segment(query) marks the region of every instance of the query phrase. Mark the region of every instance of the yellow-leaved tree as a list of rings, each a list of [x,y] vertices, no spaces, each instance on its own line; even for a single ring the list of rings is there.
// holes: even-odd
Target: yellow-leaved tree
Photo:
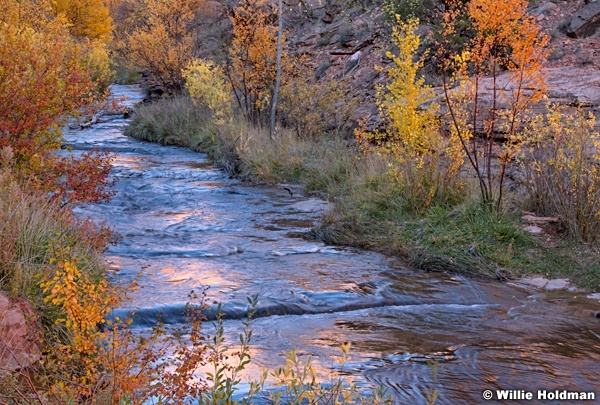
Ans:
[[[54,0],[53,5],[54,9],[57,14],[62,14],[66,17],[70,24],[69,29],[73,36],[80,38],[88,38],[92,40],[98,40],[105,43],[110,42],[112,31],[112,19],[110,15],[106,0]]]
[[[386,125],[386,131],[368,131],[361,127],[355,131],[356,138],[364,151],[368,152],[373,151],[390,156],[394,162],[390,172],[403,188],[419,201],[414,207],[426,208],[436,201],[442,202],[451,196],[450,189],[455,188],[459,193],[461,188],[456,175],[463,161],[462,149],[455,147],[456,143],[442,135],[438,114],[439,106],[432,100],[435,95],[432,88],[426,85],[423,77],[419,77],[419,70],[423,65],[423,57],[417,59],[417,53],[420,43],[420,38],[415,32],[419,21],[415,19],[404,22],[398,17],[397,24],[393,29],[392,40],[398,51],[397,55],[387,51],[387,57],[393,60],[393,65],[385,71],[389,79],[389,84],[378,88],[377,99],[380,114]]]
[[[111,81],[113,73],[110,68],[110,61],[108,51],[108,47],[112,39],[113,23],[106,0],[52,0],[52,7],[56,15],[67,20],[69,30],[72,36],[82,42],[89,51],[86,55],[86,61],[91,72],[92,80],[98,84],[97,89],[99,93],[105,92]]]
[[[232,117],[232,99],[231,88],[227,82],[222,68],[211,61],[199,59],[195,59],[183,72],[186,83],[186,88],[190,94],[195,103],[207,107],[210,111],[217,124],[228,123]]]

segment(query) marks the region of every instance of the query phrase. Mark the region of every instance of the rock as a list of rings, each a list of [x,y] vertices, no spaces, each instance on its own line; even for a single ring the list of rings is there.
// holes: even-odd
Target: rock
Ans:
[[[346,65],[344,71],[344,75],[347,75],[351,73],[358,65],[360,61],[362,54],[361,50],[350,56],[350,57],[346,63]]]
[[[571,104],[592,106],[596,106],[600,105],[600,91],[598,91],[600,84],[600,70],[590,68],[588,69],[566,66],[567,67],[545,69],[544,74],[547,82],[549,94],[549,102],[557,102],[563,104]]]
[[[567,279],[555,279],[549,281],[544,288],[547,290],[551,290],[566,289],[569,285],[569,283]]]
[[[40,335],[40,331],[37,320],[37,316],[25,300],[21,299],[11,299],[0,293],[0,373],[7,371],[12,371],[27,367],[41,358],[41,353],[38,344]]]
[[[325,76],[325,73],[331,66],[330,62],[326,60],[322,61],[315,71],[315,79],[318,80]]]
[[[569,288],[569,281],[566,279],[554,279],[550,280],[543,277],[538,276],[536,277],[529,277],[521,279],[520,283],[535,287],[540,289],[549,290],[554,290],[565,289]]]
[[[549,280],[543,277],[529,277],[527,278],[523,278],[520,282],[527,285],[542,289],[543,288],[548,284]]]
[[[543,231],[543,229],[535,225],[530,225],[524,228],[523,229],[523,230],[532,234],[536,234],[538,235],[542,233]]]
[[[595,1],[587,4],[576,12],[571,18],[570,23],[567,29],[567,35],[574,38],[582,38],[594,35],[600,26],[600,1]]]
[[[533,11],[532,15],[543,15],[549,13],[549,12],[557,9],[558,8],[557,4],[556,4],[552,2],[546,2]]]
[[[524,213],[521,219],[524,222],[526,222],[530,224],[538,224],[555,223],[559,222],[559,218],[557,217],[538,217],[534,214],[528,213]]]
[[[324,23],[329,24],[333,21],[333,16],[330,12],[326,12],[322,18],[321,19]]]
[[[334,34],[331,38],[329,42],[329,45],[333,45],[341,41],[341,36],[338,34]]]

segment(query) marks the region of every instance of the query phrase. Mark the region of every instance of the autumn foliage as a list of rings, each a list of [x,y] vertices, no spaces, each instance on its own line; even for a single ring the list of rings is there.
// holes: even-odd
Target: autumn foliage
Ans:
[[[378,87],[378,104],[380,115],[386,124],[386,131],[369,131],[361,127],[354,132],[363,152],[375,152],[390,156],[394,163],[390,173],[399,186],[418,201],[413,208],[420,210],[439,203],[446,203],[463,189],[457,175],[462,163],[462,152],[456,145],[453,138],[448,139],[443,136],[441,123],[439,119],[439,104],[430,101],[434,96],[433,89],[425,84],[424,78],[419,75],[419,69],[423,67],[424,59],[416,56],[421,40],[415,32],[419,21],[414,19],[404,23],[399,17],[393,30],[391,39],[398,50],[397,54],[387,52],[387,57],[393,61],[393,65],[385,70],[389,79],[389,84]],[[424,109],[420,106],[429,102],[428,106]]]
[[[232,86],[238,105],[246,117],[256,123],[267,120],[270,109],[276,80],[277,29],[275,15],[269,7],[266,0],[243,0],[234,10],[231,19],[233,27],[233,38],[229,53],[229,59],[226,72]],[[282,77],[290,77],[294,69],[293,64],[288,53],[283,47],[282,56]],[[285,36],[283,36],[281,44],[285,44]]]
[[[80,159],[58,157],[52,152],[60,147],[61,127],[69,114],[78,114],[95,100],[97,83],[93,79],[97,66],[89,56],[96,51],[69,35],[69,26],[62,15],[55,16],[49,2],[43,0],[39,2],[8,0],[0,6],[0,98],[0,149],[7,149],[3,155],[24,179],[28,179],[30,186],[36,186],[50,192],[66,203],[77,201],[91,201],[108,197],[104,190],[110,159],[107,154],[87,153]]]
[[[78,38],[87,38],[104,42],[109,42],[112,35],[112,19],[110,15],[106,0],[53,0],[53,7],[56,14],[63,14],[69,21],[69,28],[72,35]]]
[[[134,28],[129,32],[120,32],[121,40],[116,44],[121,54],[129,63],[133,67],[148,69],[153,79],[169,93],[177,92],[182,90],[185,82],[182,71],[195,56],[195,50],[197,33],[194,25],[195,17],[204,4],[204,0],[143,0],[139,6],[130,10],[128,20],[135,24]],[[124,24],[121,29],[127,29]]]
[[[535,19],[527,14],[527,0],[471,0],[465,8],[457,7],[448,11],[444,16],[442,39],[438,45],[438,55],[443,72],[445,101],[449,111],[451,136],[457,139],[477,177],[483,203],[499,208],[501,204],[507,167],[514,161],[516,150],[513,146],[520,142],[523,125],[527,118],[528,109],[543,98],[546,88],[541,68],[547,53],[545,48],[550,38],[542,32]],[[475,34],[460,51],[454,51],[450,40],[456,32],[457,20],[462,17],[461,12],[466,12]],[[499,174],[495,174],[495,156],[498,156]],[[502,138],[508,140],[501,147],[498,141]]]

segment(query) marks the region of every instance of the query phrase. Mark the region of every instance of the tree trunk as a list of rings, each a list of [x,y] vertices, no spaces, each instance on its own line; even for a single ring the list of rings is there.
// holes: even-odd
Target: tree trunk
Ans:
[[[276,79],[274,92],[272,100],[270,119],[270,137],[272,140],[275,130],[275,120],[281,77],[281,70],[282,48],[282,32],[283,28],[282,13],[282,0],[278,0],[278,27],[277,50],[277,62]]]

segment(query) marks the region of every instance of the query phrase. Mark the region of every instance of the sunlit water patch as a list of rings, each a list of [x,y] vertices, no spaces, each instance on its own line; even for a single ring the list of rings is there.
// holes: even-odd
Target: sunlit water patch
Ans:
[[[352,343],[351,358],[342,372],[354,375],[360,385],[382,385],[402,403],[424,403],[430,389],[439,391],[439,404],[481,403],[484,389],[542,389],[597,390],[600,377],[600,320],[591,315],[600,305],[573,292],[542,293],[498,283],[484,283],[449,275],[412,272],[383,255],[306,240],[301,237],[320,221],[321,214],[330,208],[327,203],[279,188],[250,187],[213,168],[205,155],[185,149],[136,141],[121,135],[127,119],[115,118],[84,130],[67,131],[65,137],[76,153],[95,147],[116,153],[112,175],[116,181],[116,195],[110,203],[83,206],[77,214],[103,220],[123,236],[121,241],[106,252],[110,281],[125,284],[137,279],[140,289],[115,315],[136,314],[134,326],[142,330],[158,320],[174,326],[185,321],[184,311],[190,292],[206,292],[210,306],[204,311],[208,320],[215,318],[215,300],[222,303],[228,342],[234,345],[243,326],[248,296],[259,295],[259,305],[253,326],[252,365],[245,371],[246,378],[257,378],[260,367],[276,367],[284,361],[286,352],[295,346],[302,357],[311,356],[324,377],[335,367],[333,359],[343,341]],[[130,104],[140,99],[139,91],[126,86],[113,86],[113,93],[129,95]]]

